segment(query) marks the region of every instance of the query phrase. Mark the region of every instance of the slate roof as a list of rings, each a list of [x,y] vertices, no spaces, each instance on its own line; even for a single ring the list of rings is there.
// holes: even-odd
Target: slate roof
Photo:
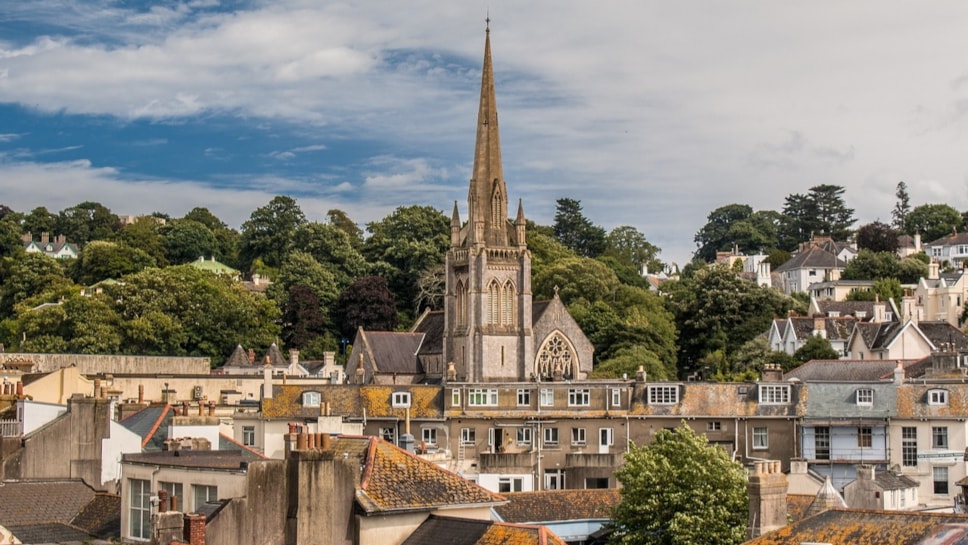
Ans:
[[[925,246],[948,246],[968,244],[968,233],[963,232],[959,233],[954,233],[937,239],[926,244]]]
[[[774,271],[780,273],[792,270],[807,268],[826,269],[841,269],[846,266],[845,262],[839,259],[835,254],[820,248],[814,247],[797,255],[784,263]]]
[[[153,404],[148,407],[126,418],[119,423],[142,438],[142,448],[146,451],[160,451],[165,440],[167,440],[168,430],[175,412],[169,404]]]
[[[883,349],[890,345],[893,341],[903,330],[906,325],[896,322],[886,322],[882,323],[857,323],[855,327],[855,331],[860,334],[867,347],[872,350],[879,349]]]
[[[509,503],[494,508],[503,521],[514,523],[542,523],[571,520],[590,520],[610,519],[612,510],[620,499],[619,489],[576,489],[572,490],[553,490],[504,494]]]
[[[330,449],[335,453],[345,453],[345,458],[351,466],[361,468],[361,478],[356,493],[357,504],[365,514],[370,515],[413,510],[443,509],[476,505],[481,506],[492,506],[503,503],[505,499],[453,473],[377,437],[340,436],[332,441]]]
[[[961,351],[968,350],[968,335],[967,335],[947,321],[919,321],[917,326],[921,331],[931,342],[935,347],[939,347],[946,343],[952,343],[952,350]]]
[[[421,333],[425,336],[419,348],[418,354],[422,355],[431,354],[442,354],[443,338],[445,326],[444,311],[426,311],[417,321],[411,331],[413,333]]]
[[[832,545],[915,545],[934,535],[947,524],[968,525],[968,516],[960,515],[903,511],[880,511],[833,509],[769,533],[749,541],[746,545],[799,545],[810,542],[825,543]],[[930,543],[961,543],[938,540]]]
[[[919,487],[918,482],[906,476],[895,473],[891,471],[881,470],[875,471],[875,477],[874,481],[884,490],[901,490]]]
[[[847,507],[846,501],[834,487],[829,475],[825,477],[825,481],[803,514],[803,518],[808,518],[832,509],[843,508]]]
[[[380,373],[387,374],[395,373],[402,374],[420,374],[424,372],[416,356],[426,335],[423,333],[391,332],[381,331],[361,331],[368,358]]]
[[[258,458],[250,453],[241,451],[199,450],[175,450],[167,451],[123,454],[122,460],[126,462],[153,465],[164,465],[170,467],[192,468],[218,470],[238,470],[242,468],[250,461]]]
[[[545,527],[478,520],[443,517],[431,515],[404,541],[402,545],[565,545],[564,541]]]
[[[853,329],[853,327],[856,322],[856,318],[849,316],[847,317],[824,317],[822,318],[827,339],[833,341],[843,341],[847,340]],[[787,319],[787,327],[792,327],[797,338],[801,340],[806,340],[813,336],[815,323],[815,319],[811,317],[792,317]]]
[[[857,313],[862,313],[864,317],[860,319],[867,321],[873,318],[874,312],[874,301],[843,301],[821,300],[816,303],[822,313],[828,316],[832,313],[836,313],[842,317],[850,316],[857,317]]]
[[[105,538],[120,536],[120,496],[108,494],[99,494],[81,481],[58,480],[54,481],[24,481],[0,483],[0,524],[12,532],[23,543],[55,543],[69,541],[89,541],[93,538]]]
[[[838,419],[854,421],[876,420],[880,421],[896,415],[897,389],[893,383],[887,382],[844,382],[840,383],[829,382],[820,387],[810,388],[804,415],[805,420],[819,420]],[[856,393],[858,389],[868,389],[873,390],[873,402],[869,407],[856,404]]]
[[[922,419],[953,417],[963,418],[968,412],[968,385],[960,382],[941,382],[924,384],[906,383],[897,388],[897,418],[912,419]],[[934,389],[942,389],[948,391],[948,403],[944,405],[929,405],[927,397],[927,392]]]
[[[286,367],[290,364],[283,356],[276,343],[272,343],[264,357],[261,361],[255,362],[264,366],[267,360],[270,365],[274,367]]]
[[[784,374],[784,380],[795,378],[805,382],[814,381],[874,381],[892,378],[895,367],[899,361],[908,373],[906,369],[920,360],[869,360],[843,359],[829,360],[815,359],[807,362],[791,370]]]

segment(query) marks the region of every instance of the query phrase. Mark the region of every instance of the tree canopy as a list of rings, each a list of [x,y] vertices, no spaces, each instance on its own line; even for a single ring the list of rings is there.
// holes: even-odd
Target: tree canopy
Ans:
[[[594,225],[583,213],[580,201],[569,198],[559,198],[557,202],[553,228],[556,238],[565,246],[580,255],[586,257],[596,257],[602,254],[606,248],[606,232],[602,227]]]
[[[615,509],[609,526],[612,531],[610,543],[618,545],[736,545],[747,539],[748,498],[745,469],[721,447],[709,444],[707,439],[683,423],[674,430],[660,429],[651,444],[633,447],[625,456],[625,463],[615,474],[622,486],[620,502]]]

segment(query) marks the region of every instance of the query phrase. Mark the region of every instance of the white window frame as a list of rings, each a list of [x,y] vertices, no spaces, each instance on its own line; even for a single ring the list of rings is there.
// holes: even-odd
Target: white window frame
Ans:
[[[544,407],[550,407],[554,406],[554,389],[548,388],[542,388],[540,392],[540,405]]]
[[[547,446],[558,446],[559,442],[559,436],[557,427],[545,427],[543,433],[543,444]]]
[[[128,537],[133,539],[142,540],[147,540],[151,538],[151,491],[150,480],[134,479],[128,479],[129,495],[129,512]]]
[[[856,390],[856,395],[855,400],[857,405],[862,406],[872,406],[874,397],[874,390],[871,388],[860,388]]]
[[[679,385],[650,385],[647,390],[648,394],[648,403],[651,405],[671,405],[679,402]]]
[[[459,407],[461,404],[461,390],[458,388],[453,388],[451,391],[451,407]]]
[[[759,386],[759,403],[766,405],[774,405],[789,404],[791,397],[791,389],[790,385],[785,385],[767,384]]]
[[[209,502],[218,500],[218,488],[214,485],[205,485],[191,484],[193,503],[193,509],[197,512],[201,509],[204,504]]]
[[[707,421],[706,431],[711,432],[722,431],[722,425],[721,421]]]
[[[586,429],[582,427],[580,428],[572,428],[571,439],[571,445],[579,445],[583,446],[587,444]]]
[[[528,427],[521,427],[516,429],[516,443],[520,445],[528,445],[532,444],[532,428]]]
[[[601,440],[602,436],[606,434],[606,440],[604,443],[607,446],[614,446],[614,428],[599,428],[599,439],[600,445],[603,444]]]
[[[928,391],[928,404],[934,406],[944,406],[948,405],[948,391],[944,389],[932,389]]]
[[[586,388],[573,388],[568,390],[568,407],[590,406],[590,389]]]
[[[310,407],[319,407],[321,404],[321,394],[318,392],[308,391],[302,393],[302,402],[303,406]]]
[[[255,426],[242,426],[242,444],[250,447],[255,446],[255,441],[256,437],[255,430]]]
[[[769,431],[767,427],[753,427],[752,448],[755,450],[764,450],[769,448]]]
[[[530,406],[531,402],[531,388],[518,388],[517,391],[517,406]]]
[[[437,445],[437,429],[428,427],[429,428],[422,428],[421,435],[422,440],[425,444],[430,445]]]
[[[498,389],[494,388],[473,388],[468,389],[467,396],[469,406],[498,406]]]
[[[949,438],[947,426],[934,426],[931,428],[932,432],[932,445],[931,443],[932,449],[949,449]]]
[[[460,438],[461,444],[466,445],[472,445],[476,444],[476,429],[472,427],[465,427],[461,429],[461,434]]]
[[[498,493],[522,492],[523,488],[523,479],[518,477],[499,477],[498,486]]]
[[[611,407],[621,407],[621,388],[611,388]]]
[[[392,408],[411,408],[411,397],[410,392],[393,392],[391,396],[391,404]]]

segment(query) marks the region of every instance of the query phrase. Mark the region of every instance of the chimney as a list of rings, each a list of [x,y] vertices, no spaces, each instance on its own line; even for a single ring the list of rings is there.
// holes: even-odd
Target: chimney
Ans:
[[[647,374],[645,370],[643,365],[640,365],[636,371],[635,377],[636,381],[641,382],[645,382],[647,378]]]
[[[929,267],[928,280],[936,280],[940,278],[940,266],[937,261],[932,259],[931,264],[930,262]]]
[[[764,368],[762,374],[762,380],[766,382],[778,382],[782,381],[783,374],[782,367],[778,364],[774,363],[772,364],[764,364]]]
[[[455,365],[453,361],[449,361],[447,365],[446,376],[446,382],[456,382],[457,377],[457,373]]]
[[[748,526],[751,539],[771,531],[784,527],[786,523],[787,508],[786,501],[788,482],[786,476],[782,473],[779,461],[773,460],[754,462],[754,466],[748,482],[749,508],[749,521]]]
[[[897,361],[894,371],[894,378],[893,380],[894,384],[899,385],[903,384],[905,379],[905,371],[902,362]]]
[[[299,361],[299,351],[296,349],[290,349],[290,364],[293,366],[298,365]]]
[[[263,369],[263,399],[272,399],[273,397],[272,372],[272,368],[269,366],[265,366]]]
[[[250,365],[254,365],[255,361],[255,354],[254,349],[250,348],[248,351],[248,360]]]
[[[49,240],[49,233],[47,232],[42,232],[41,235],[41,245],[44,246],[48,244]]]
[[[824,317],[820,316],[814,316],[813,336],[818,336],[823,338],[827,338],[826,331],[826,322]]]
[[[215,416],[215,401],[211,399],[208,403],[208,416],[213,417]]]
[[[199,514],[184,514],[184,528],[183,532],[185,541],[190,545],[205,545],[206,541],[206,519],[205,515]]]
[[[876,477],[875,471],[875,467],[872,465],[862,464],[856,466],[857,480],[874,481]]]
[[[143,404],[144,402],[144,386],[143,384],[139,384],[138,389],[138,404]]]
[[[364,385],[365,377],[365,371],[363,359],[363,355],[361,352],[358,359],[358,365],[355,372],[356,380],[356,384]]]

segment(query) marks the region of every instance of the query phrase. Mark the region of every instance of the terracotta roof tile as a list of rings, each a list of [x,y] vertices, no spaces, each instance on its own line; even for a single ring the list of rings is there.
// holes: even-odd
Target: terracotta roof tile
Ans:
[[[494,509],[505,522],[520,523],[544,523],[556,521],[598,519],[610,519],[612,509],[619,502],[620,494],[617,489],[577,489],[573,490],[555,490],[504,494],[509,502]]]
[[[432,516],[423,523],[404,541],[402,545],[565,545],[564,541],[548,529],[541,526],[502,523],[489,521]]]
[[[327,404],[331,415],[352,416],[361,416],[365,409],[367,418],[406,418],[406,409],[391,407],[391,397],[394,392],[409,392],[411,396],[410,418],[442,418],[443,390],[439,385],[321,385],[315,386],[293,385],[274,385],[273,390],[273,398],[262,400],[262,414],[268,418],[314,418],[321,415]],[[310,407],[302,405],[302,393],[311,391],[320,393],[321,402],[320,407]]]
[[[914,545],[937,532],[947,524],[968,524],[968,516],[947,514],[930,513],[873,511],[839,509],[827,511],[751,540],[746,545],[798,545],[808,542],[828,543],[832,545]]]

